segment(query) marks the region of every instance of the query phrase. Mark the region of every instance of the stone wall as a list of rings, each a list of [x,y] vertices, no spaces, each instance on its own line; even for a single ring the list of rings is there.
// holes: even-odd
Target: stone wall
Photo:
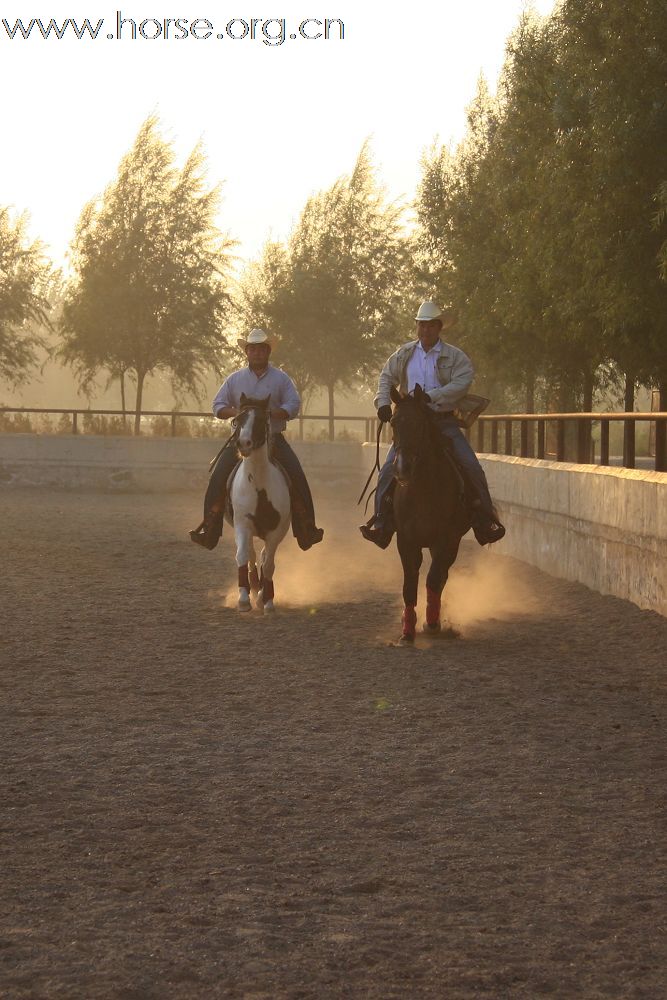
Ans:
[[[497,501],[508,530],[506,537],[494,550],[515,556],[553,575],[583,583],[601,593],[615,595],[667,616],[667,473],[589,466],[489,455],[481,457],[493,496]]]

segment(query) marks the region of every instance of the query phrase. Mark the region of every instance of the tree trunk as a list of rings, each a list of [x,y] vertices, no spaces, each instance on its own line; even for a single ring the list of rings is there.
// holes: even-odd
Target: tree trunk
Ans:
[[[625,412],[634,412],[635,396],[635,378],[633,372],[626,371],[625,376],[624,407]]]
[[[334,382],[327,385],[328,392],[329,410],[329,419],[328,423],[329,429],[329,440],[333,442],[335,438],[334,417]]]
[[[294,380],[301,403],[298,416],[298,428],[299,426],[298,437],[299,441],[303,441],[304,437],[304,410],[305,406],[304,401],[304,394],[298,382]]]
[[[529,371],[526,375],[526,400],[525,405],[526,409],[526,413],[535,413],[535,377],[533,372]]]
[[[655,449],[656,453],[655,467],[657,471],[667,472],[667,422],[656,423],[656,431],[655,435],[656,445]],[[661,381],[658,383],[659,391],[659,412],[667,412],[667,381]]]
[[[144,382],[146,373],[137,371],[137,384],[136,403],[134,429],[135,436],[139,436],[141,433],[141,414],[143,391]]]
[[[583,463],[588,463],[593,461],[592,431],[592,423],[590,420],[584,421],[580,421],[579,444],[579,461]],[[584,372],[583,387],[583,412],[592,412],[593,404],[594,382],[594,373],[589,371]]]
[[[525,386],[526,392],[525,413],[535,413],[535,377],[532,369],[527,371]],[[526,457],[532,458],[534,454],[534,430],[535,424],[527,424],[527,440]]]
[[[119,375],[122,414],[123,428],[125,431],[126,423],[126,404],[125,381],[125,372],[121,371]]]

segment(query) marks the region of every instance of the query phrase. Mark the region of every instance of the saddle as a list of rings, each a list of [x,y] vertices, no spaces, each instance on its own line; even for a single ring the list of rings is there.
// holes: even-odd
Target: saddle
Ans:
[[[474,504],[474,493],[467,484],[464,474],[456,461],[451,448],[451,444],[445,439],[445,446],[441,453],[442,460],[457,486],[458,500],[455,515],[457,525],[464,535],[469,529],[473,518]],[[393,495],[397,480],[392,480],[383,499],[383,517],[387,523],[392,525],[392,532],[394,523],[393,514]],[[377,519],[376,514],[367,522],[367,526],[372,526]]]

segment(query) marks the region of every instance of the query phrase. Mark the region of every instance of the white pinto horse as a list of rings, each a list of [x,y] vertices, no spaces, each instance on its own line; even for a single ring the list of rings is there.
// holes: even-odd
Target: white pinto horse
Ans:
[[[234,477],[231,490],[232,520],[237,549],[236,553],[239,591],[238,610],[251,611],[250,591],[257,593],[257,606],[267,612],[274,611],[274,584],[275,554],[290,525],[291,511],[289,489],[283,472],[269,460],[270,418],[270,399],[258,400],[241,394],[240,415],[235,420],[237,445],[242,461]],[[258,566],[254,546],[254,538],[260,538],[264,544]]]

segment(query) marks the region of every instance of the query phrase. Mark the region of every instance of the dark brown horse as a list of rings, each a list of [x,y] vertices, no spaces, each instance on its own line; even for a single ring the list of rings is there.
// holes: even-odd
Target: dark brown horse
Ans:
[[[429,549],[432,561],[426,580],[427,595],[425,633],[441,633],[441,595],[448,577],[448,573],[457,556],[461,538],[471,526],[463,501],[463,482],[453,460],[445,453],[445,443],[421,388],[418,384],[412,395],[402,396],[392,388],[392,398],[395,408],[391,423],[395,453],[395,487],[393,497],[393,508],[398,548],[404,572],[403,595],[402,640],[414,641],[417,620],[416,611],[418,582],[423,548]]]

